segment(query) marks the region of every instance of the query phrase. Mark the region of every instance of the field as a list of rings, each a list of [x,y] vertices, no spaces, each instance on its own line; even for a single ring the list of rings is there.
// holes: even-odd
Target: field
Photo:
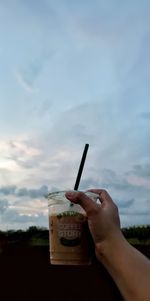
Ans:
[[[114,282],[102,265],[94,257],[91,266],[54,266],[49,264],[49,250],[48,229],[31,227],[25,231],[19,230],[16,231],[10,230],[6,232],[0,232],[0,262],[1,280],[0,297],[2,301],[9,300],[33,301],[36,300],[42,301],[47,300],[78,301],[82,300],[91,301],[101,300],[108,301],[119,301],[123,300]],[[136,228],[123,229],[124,234],[128,241],[132,244],[150,259],[150,226],[145,226]]]
[[[1,288],[0,292],[1,300],[15,300],[13,301],[22,300],[40,300],[53,300],[76,301],[85,300],[89,301],[102,300],[106,301],[113,300],[123,300],[120,295],[113,281],[101,264],[94,259],[91,266],[80,266],[76,267],[58,266],[53,266],[49,264],[49,253],[48,246],[33,246],[22,244],[8,244],[0,256],[1,284]],[[150,246],[146,246],[138,245],[137,247],[146,255],[150,257]]]

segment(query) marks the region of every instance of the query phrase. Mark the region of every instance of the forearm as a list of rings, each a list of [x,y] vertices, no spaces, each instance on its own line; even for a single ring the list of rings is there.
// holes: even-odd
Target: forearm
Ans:
[[[97,255],[99,259],[103,264],[106,268],[116,283],[122,295],[126,301],[148,301],[150,297],[150,261],[142,254],[134,248],[128,243],[120,232],[116,237],[112,238],[112,240],[97,245],[97,250],[96,248]]]

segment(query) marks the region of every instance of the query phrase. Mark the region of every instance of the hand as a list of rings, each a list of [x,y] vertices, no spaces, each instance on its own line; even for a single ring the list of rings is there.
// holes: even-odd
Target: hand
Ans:
[[[95,244],[96,252],[96,253],[100,251],[101,246],[103,242],[105,243],[110,242],[114,240],[116,236],[120,236],[121,234],[120,225],[120,221],[117,207],[112,200],[107,191],[100,189],[93,189],[88,191],[98,194],[99,196],[100,203],[99,204],[94,202],[87,196],[82,192],[66,192],[66,197],[72,202],[80,204],[81,206],[86,212],[88,220],[88,225]]]
[[[99,195],[100,204],[95,203],[88,197],[82,192],[67,192],[66,197],[72,202],[80,204],[86,212],[87,215],[89,228],[91,232],[95,245],[96,256],[102,263],[106,268],[118,286],[122,295],[125,300],[133,300],[142,301],[140,300],[148,301],[150,298],[150,261],[142,254],[127,242],[127,241],[122,234],[120,228],[120,221],[117,207],[114,203],[109,195],[105,190],[97,189],[93,189],[88,191],[90,191],[95,193]]]

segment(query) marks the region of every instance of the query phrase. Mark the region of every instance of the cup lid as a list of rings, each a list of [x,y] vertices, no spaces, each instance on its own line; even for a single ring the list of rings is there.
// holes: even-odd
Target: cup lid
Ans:
[[[48,202],[48,206],[50,206],[56,204],[68,204],[68,200],[65,195],[66,191],[58,191],[56,192],[52,192],[47,195]],[[87,191],[85,192],[84,193],[95,202],[97,202],[98,198],[99,198],[98,194],[96,194],[92,192]]]

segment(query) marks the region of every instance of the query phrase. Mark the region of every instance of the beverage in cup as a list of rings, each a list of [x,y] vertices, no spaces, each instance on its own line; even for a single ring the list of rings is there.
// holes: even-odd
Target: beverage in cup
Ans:
[[[48,194],[49,219],[49,232],[50,254],[50,260],[51,264],[70,265],[90,265],[92,257],[90,245],[91,241],[91,237],[89,232],[86,213],[80,205],[71,203],[66,199],[65,195],[65,191],[61,191]],[[98,198],[96,194],[89,192],[85,192],[92,200],[96,202]]]

